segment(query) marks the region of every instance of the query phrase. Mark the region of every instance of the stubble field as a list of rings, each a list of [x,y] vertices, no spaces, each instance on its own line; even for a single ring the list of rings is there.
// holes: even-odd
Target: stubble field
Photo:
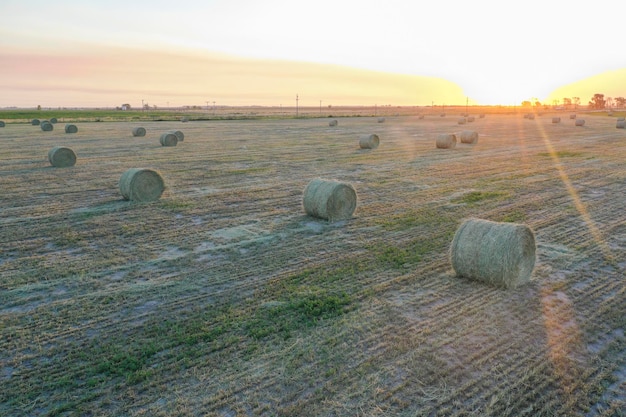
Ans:
[[[585,115],[586,125],[578,128],[566,116],[556,125],[547,114],[530,121],[518,115],[488,115],[462,127],[452,117],[387,117],[383,124],[374,117],[338,118],[338,126],[330,127],[326,118],[251,120],[77,123],[78,134],[64,134],[62,125],[49,132],[21,122],[0,129],[0,416],[185,416],[312,415],[341,416],[624,416],[626,384],[626,198],[626,131],[615,128],[615,117]],[[501,289],[455,277],[448,258],[448,248],[457,227],[468,217],[528,224],[536,232],[537,260],[530,284],[514,289]],[[319,177],[350,182],[358,192],[358,206],[353,219],[332,223],[305,215],[301,195],[309,180]],[[158,169],[167,189],[157,202],[140,204],[123,201],[117,184],[124,170],[139,167]],[[455,133],[469,129],[480,133],[477,145],[457,144],[456,149],[435,149],[437,133]],[[79,158],[73,168],[53,168],[47,160],[48,150],[59,145],[71,147]],[[183,131],[186,138],[175,147],[161,147],[159,134],[174,129]],[[371,133],[380,136],[380,146],[373,150],[359,150],[359,136]],[[131,137],[135,126],[146,127],[146,137]]]

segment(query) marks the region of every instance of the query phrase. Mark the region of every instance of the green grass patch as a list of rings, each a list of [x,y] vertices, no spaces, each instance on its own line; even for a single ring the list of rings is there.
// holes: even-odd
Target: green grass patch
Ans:
[[[539,153],[538,155],[542,157],[557,157],[561,158],[568,157],[579,157],[583,155],[584,154],[580,152],[564,151],[558,151],[552,154],[547,152],[545,152]]]
[[[461,196],[453,199],[452,202],[459,204],[459,203],[472,204],[480,202],[487,200],[497,200],[509,197],[511,195],[507,192],[495,191],[472,191]]]
[[[502,222],[508,222],[512,223],[523,222],[525,221],[527,216],[525,212],[521,210],[514,210],[504,214],[498,219],[495,220]]]

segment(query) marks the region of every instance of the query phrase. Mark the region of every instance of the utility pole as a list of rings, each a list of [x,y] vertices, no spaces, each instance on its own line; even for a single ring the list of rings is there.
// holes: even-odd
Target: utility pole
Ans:
[[[322,100],[320,100],[319,111],[321,117],[322,109]]]
[[[207,112],[209,109],[209,101],[205,101],[206,105]]]
[[[299,97],[297,93],[296,98],[296,117],[298,117],[299,111]]]
[[[215,114],[216,108],[215,103],[217,102],[213,101],[213,114]]]
[[[144,99],[142,99],[142,113],[144,110]]]

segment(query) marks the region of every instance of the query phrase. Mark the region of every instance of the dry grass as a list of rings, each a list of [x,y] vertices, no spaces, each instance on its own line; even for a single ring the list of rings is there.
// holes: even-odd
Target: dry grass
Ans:
[[[184,133],[193,139],[171,152],[164,150],[152,134],[127,141],[130,123],[82,123],[71,144],[82,162],[70,170],[53,170],[45,158],[48,148],[27,124],[7,124],[0,136],[0,415],[179,416],[299,415],[532,416],[621,415],[625,399],[626,369],[625,309],[626,237],[624,202],[626,139],[611,117],[589,117],[584,129],[569,123],[551,124],[551,116],[539,116],[532,124],[518,116],[490,115],[473,123],[481,139],[476,145],[442,153],[431,143],[438,132],[455,130],[456,118],[387,117],[383,125],[375,117],[345,118],[332,130],[319,119],[188,122]],[[446,255],[454,232],[465,217],[522,221],[535,230],[538,260],[530,284],[505,291],[455,277]],[[353,219],[330,224],[305,215],[301,205],[302,191],[311,177],[341,178],[359,190],[359,207]],[[168,188],[159,201],[137,206],[121,199],[118,187],[119,176],[132,166],[151,166],[167,178]],[[385,142],[373,153],[355,148],[354,138],[374,126]],[[141,122],[150,133],[176,129],[176,122]],[[66,140],[63,130],[49,132],[49,143]]]

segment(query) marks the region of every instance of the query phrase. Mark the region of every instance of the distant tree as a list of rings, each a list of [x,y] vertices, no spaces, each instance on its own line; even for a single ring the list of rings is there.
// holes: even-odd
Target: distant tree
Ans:
[[[572,103],[572,99],[568,98],[563,98],[563,103],[566,108],[570,107]]]
[[[614,99],[617,106],[621,108],[625,107],[626,105],[626,99],[623,97],[617,97]]]
[[[611,108],[613,107],[613,98],[609,97],[607,97],[605,103],[606,107]]]
[[[604,98],[604,94],[596,93],[594,95],[589,103],[589,107],[595,109],[604,109],[606,105],[606,102]]]
[[[522,108],[523,107],[531,107],[532,104],[531,101],[526,100],[521,103]]]
[[[40,111],[42,109],[41,105],[37,105],[37,110]]]
[[[577,108],[580,103],[580,98],[578,97],[572,97],[573,103],[574,101],[575,108]]]

